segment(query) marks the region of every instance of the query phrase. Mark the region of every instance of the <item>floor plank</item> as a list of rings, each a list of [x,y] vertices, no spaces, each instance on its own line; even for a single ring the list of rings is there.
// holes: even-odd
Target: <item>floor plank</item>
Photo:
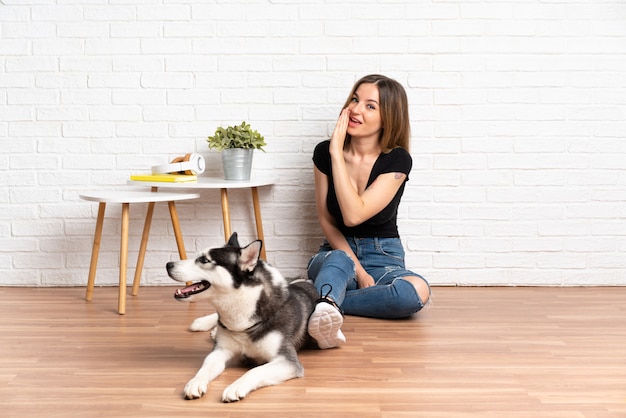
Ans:
[[[299,417],[626,417],[626,287],[569,288],[531,287],[434,287],[433,303],[425,311],[408,320],[391,321],[346,317],[343,329],[349,342],[337,350],[304,350],[300,356],[305,368],[305,377],[254,392],[236,404],[222,404],[219,400],[223,389],[244,372],[243,368],[228,369],[215,380],[204,398],[188,402],[182,398],[182,388],[193,375],[212,346],[206,333],[192,333],[185,330],[193,318],[212,312],[208,306],[175,302],[172,287],[142,287],[138,297],[129,297],[126,316],[116,315],[117,291],[115,287],[96,288],[92,303],[84,301],[84,288],[0,288],[0,400],[2,417],[250,417],[256,416]]]

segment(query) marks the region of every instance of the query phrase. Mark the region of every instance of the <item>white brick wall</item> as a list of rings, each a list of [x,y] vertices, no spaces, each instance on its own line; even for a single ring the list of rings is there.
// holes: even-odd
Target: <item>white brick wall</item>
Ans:
[[[279,175],[281,184],[260,191],[269,260],[289,275],[302,274],[321,237],[314,210],[311,154],[315,143],[328,137],[350,86],[359,76],[376,72],[394,77],[407,88],[411,107],[414,169],[399,213],[408,266],[438,284],[505,285],[626,285],[626,3],[620,0],[539,1],[321,0],[160,1],[0,0],[0,285],[85,285],[97,205],[77,199],[81,190],[123,187],[130,173],[164,161],[166,155],[195,151],[204,154],[212,167],[220,163],[217,154],[208,150],[204,139],[219,125],[248,121],[266,136],[269,152],[255,154],[254,172]],[[201,201],[178,205],[188,252],[223,243],[219,198],[216,191],[203,191]],[[143,280],[145,284],[167,284],[164,263],[177,255],[166,207],[157,205]],[[119,208],[110,207],[106,221],[97,284],[117,283]],[[232,191],[234,226],[245,242],[253,237],[254,227],[248,193]],[[131,207],[131,267],[137,250],[145,207]]]

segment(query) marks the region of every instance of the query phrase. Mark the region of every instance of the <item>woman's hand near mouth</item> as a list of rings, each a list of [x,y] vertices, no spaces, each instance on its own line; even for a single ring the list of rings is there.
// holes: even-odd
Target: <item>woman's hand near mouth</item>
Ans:
[[[350,112],[348,108],[344,108],[341,112],[338,120],[333,132],[330,143],[330,155],[343,155],[343,147],[345,142],[347,131],[348,125],[350,121]]]

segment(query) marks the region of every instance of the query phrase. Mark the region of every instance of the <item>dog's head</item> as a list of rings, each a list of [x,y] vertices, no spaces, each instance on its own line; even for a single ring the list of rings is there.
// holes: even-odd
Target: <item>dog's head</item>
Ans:
[[[208,249],[202,252],[194,260],[184,260],[167,263],[166,267],[169,276],[173,279],[180,282],[191,281],[195,283],[176,291],[175,296],[177,300],[191,301],[199,298],[210,299],[213,295],[232,291],[243,286],[254,286],[260,284],[253,274],[258,264],[262,243],[259,239],[242,248],[238,242],[237,233],[233,233],[227,243],[221,247]]]

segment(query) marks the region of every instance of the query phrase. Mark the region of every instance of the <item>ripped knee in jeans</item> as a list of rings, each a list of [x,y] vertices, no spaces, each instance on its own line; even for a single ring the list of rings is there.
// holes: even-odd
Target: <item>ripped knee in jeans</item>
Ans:
[[[418,276],[406,276],[401,278],[406,281],[407,281],[413,285],[417,293],[423,304],[426,304],[430,298],[431,293],[430,288],[426,280]]]

